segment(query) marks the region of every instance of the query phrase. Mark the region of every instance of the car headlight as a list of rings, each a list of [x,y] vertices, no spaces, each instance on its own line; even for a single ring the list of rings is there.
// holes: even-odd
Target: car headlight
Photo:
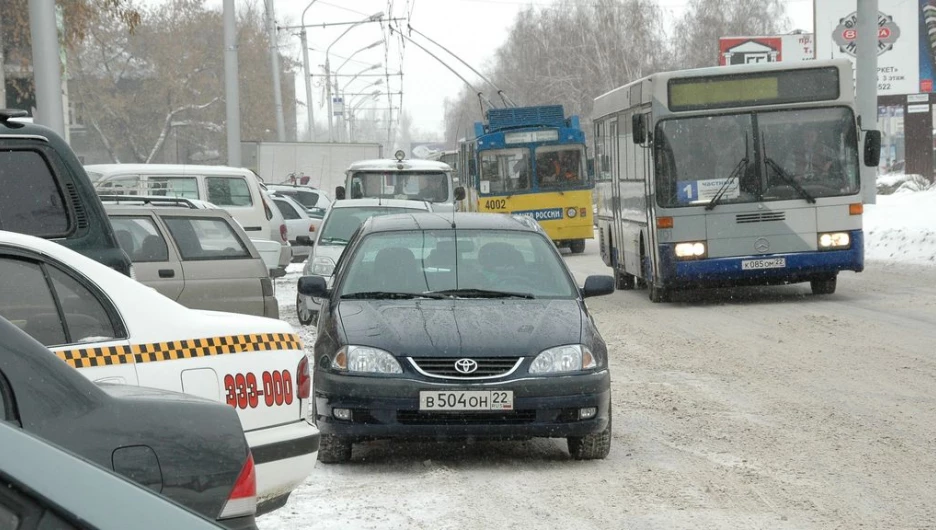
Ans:
[[[591,369],[597,367],[597,362],[590,349],[582,345],[575,344],[555,347],[542,351],[533,361],[529,369],[529,373],[540,374],[571,372]]]
[[[678,259],[696,259],[705,257],[707,251],[705,242],[685,242],[683,243],[679,243],[675,245],[675,254]]]
[[[345,346],[336,353],[332,360],[331,367],[336,370],[358,373],[401,374],[402,369],[399,363],[393,355],[383,350],[371,347],[357,346]]]
[[[306,264],[308,270],[304,271],[307,275],[330,276],[335,268],[335,263],[331,258],[325,257],[316,257]]]
[[[818,238],[819,248],[822,249],[840,249],[850,247],[850,235],[846,232],[833,232],[831,233],[820,233]]]

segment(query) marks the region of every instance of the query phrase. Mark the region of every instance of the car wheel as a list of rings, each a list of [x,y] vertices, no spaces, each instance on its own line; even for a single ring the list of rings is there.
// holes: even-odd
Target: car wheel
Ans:
[[[616,288],[620,290],[633,290],[635,287],[636,280],[635,276],[624,272],[615,271]]]
[[[604,459],[610,453],[612,426],[611,411],[609,406],[609,419],[607,427],[602,431],[584,436],[580,437],[567,437],[567,443],[569,452],[572,458],[576,460],[583,460]]]
[[[810,280],[811,291],[815,295],[825,295],[832,294],[836,291],[837,281],[836,275],[831,277],[827,277]]]
[[[319,461],[326,464],[335,463],[342,463],[350,461],[352,453],[352,443],[346,439],[340,438],[334,435],[325,435],[321,435],[318,457]]]
[[[319,312],[308,309],[302,301],[301,296],[297,294],[296,305],[296,309],[297,317],[301,325],[312,325],[317,319]]]
[[[580,254],[585,251],[586,243],[584,239],[578,239],[570,242],[569,247],[573,254]]]

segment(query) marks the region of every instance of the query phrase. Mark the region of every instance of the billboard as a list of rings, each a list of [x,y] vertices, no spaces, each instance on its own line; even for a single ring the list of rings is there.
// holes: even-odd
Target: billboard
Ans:
[[[812,34],[794,34],[790,35],[733,37],[723,37],[719,39],[719,66],[729,65],[752,64],[768,62],[784,62],[810,60],[814,59],[814,38]]]
[[[936,0],[918,0],[890,1],[879,1],[878,26],[878,96],[902,95],[933,91],[934,57],[930,40],[930,31],[934,32],[932,38],[936,39]],[[815,3],[816,58],[844,58],[855,59],[857,30],[857,0],[823,0]]]

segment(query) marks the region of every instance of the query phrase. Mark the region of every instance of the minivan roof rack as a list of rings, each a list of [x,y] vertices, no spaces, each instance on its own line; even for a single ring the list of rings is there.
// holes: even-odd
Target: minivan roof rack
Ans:
[[[6,122],[12,118],[20,118],[30,116],[26,110],[16,109],[0,109],[0,122]]]
[[[200,209],[199,205],[190,199],[179,197],[153,196],[133,195],[109,195],[106,194],[98,196],[103,203],[123,204],[132,205],[167,206],[182,207],[193,209]]]

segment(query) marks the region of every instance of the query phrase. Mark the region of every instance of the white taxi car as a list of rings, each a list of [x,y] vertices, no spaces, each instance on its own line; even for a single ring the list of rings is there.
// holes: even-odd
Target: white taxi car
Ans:
[[[311,387],[310,368],[301,341],[289,324],[282,321],[254,316],[189,309],[122,274],[51,241],[0,230],[0,315],[19,326],[92,381],[122,383],[165,389],[225,402],[237,409],[256,464],[258,515],[283,506],[291,492],[311,473],[317,459],[320,435],[308,414]],[[192,448],[194,458],[198,458],[198,448]]]

